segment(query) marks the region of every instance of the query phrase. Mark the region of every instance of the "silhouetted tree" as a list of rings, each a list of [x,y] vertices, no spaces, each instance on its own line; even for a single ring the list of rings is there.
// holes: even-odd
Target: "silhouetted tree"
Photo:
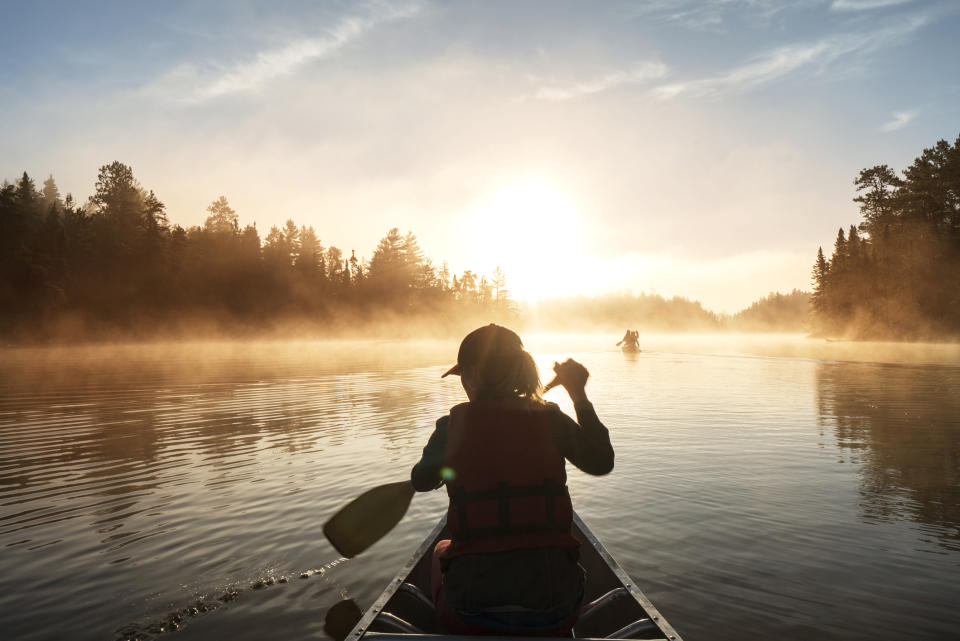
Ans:
[[[442,292],[447,292],[450,288],[450,270],[447,261],[444,260],[438,273],[438,286]]]
[[[852,225],[847,238],[840,230],[827,272],[815,270],[814,308],[817,325],[821,331],[857,337],[929,338],[960,335],[960,282],[955,275],[960,272],[960,140],[959,136],[953,145],[943,140],[923,152],[899,177],[885,164],[862,170],[854,182],[858,193],[855,199],[865,220],[858,226],[864,237]]]
[[[44,181],[43,189],[41,191],[44,205],[47,209],[52,206],[61,206],[63,205],[58,188],[52,175],[49,175],[48,179]]]
[[[811,301],[811,293],[794,289],[788,294],[774,292],[756,301],[730,318],[726,325],[730,329],[748,332],[799,332],[808,330]]]
[[[362,265],[362,261],[360,261],[356,258],[355,251],[351,249],[351,258],[349,259],[350,273],[350,279],[353,285],[357,286],[364,280],[365,276]]]
[[[136,181],[132,168],[118,161],[100,167],[92,197],[80,208],[69,194],[62,199],[53,176],[49,176],[39,193],[32,178],[24,172],[14,183],[5,180],[0,187],[0,332],[43,333],[46,322],[52,327],[67,313],[73,321],[107,329],[160,327],[196,316],[227,324],[266,326],[291,314],[317,321],[339,312],[361,310],[372,317],[381,306],[406,314],[429,316],[440,311],[447,317],[461,313],[478,314],[494,311],[487,281],[482,279],[479,294],[472,271],[464,277],[468,289],[458,302],[449,290],[449,268],[439,270],[423,254],[415,234],[391,229],[378,245],[367,269],[352,249],[348,258],[335,246],[324,249],[313,226],[297,226],[291,218],[281,227],[272,226],[262,243],[254,223],[241,229],[239,217],[224,195],[209,204],[203,225],[187,228],[169,223],[164,202]]]
[[[494,302],[493,295],[493,288],[492,286],[485,276],[481,276],[480,280],[477,287],[477,302],[481,305],[487,305]]]
[[[473,302],[477,301],[477,285],[476,276],[471,270],[467,270],[461,275],[460,282],[459,295],[462,300]]]
[[[814,286],[811,302],[814,313],[819,314],[825,313],[824,293],[829,272],[829,264],[825,258],[821,247],[819,247],[812,274],[812,279]]]
[[[861,225],[861,229],[872,236],[879,230],[893,222],[895,217],[893,200],[896,190],[902,186],[903,182],[888,165],[879,165],[868,169],[863,169],[854,181],[857,192],[864,192],[852,200],[859,203],[861,212],[864,217],[864,221]]]
[[[227,200],[224,196],[220,196],[217,200],[213,201],[207,208],[209,214],[204,223],[204,230],[212,233],[231,234],[239,234],[239,218],[235,210],[231,208]]]
[[[334,246],[330,246],[327,250],[326,257],[326,261],[329,267],[329,277],[330,281],[342,285],[344,280],[343,271],[343,258],[341,250]]]

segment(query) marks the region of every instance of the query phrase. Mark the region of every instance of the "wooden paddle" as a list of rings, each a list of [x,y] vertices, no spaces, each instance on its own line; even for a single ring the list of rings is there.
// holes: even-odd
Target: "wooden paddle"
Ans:
[[[398,524],[406,513],[415,491],[410,481],[406,480],[379,486],[365,492],[343,507],[326,522],[323,527],[324,534],[337,551],[345,557],[351,558],[364,551],[379,540]]]
[[[325,618],[324,629],[328,636],[337,641],[343,641],[361,619],[363,615],[363,611],[352,599],[340,600],[328,610]]]

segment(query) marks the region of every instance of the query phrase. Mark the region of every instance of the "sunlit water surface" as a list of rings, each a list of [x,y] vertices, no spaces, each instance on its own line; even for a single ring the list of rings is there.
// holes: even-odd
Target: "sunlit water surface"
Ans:
[[[364,555],[343,563],[319,531],[326,516],[366,488],[406,477],[439,416],[465,397],[456,379],[438,377],[457,352],[455,342],[256,343],[7,350],[0,352],[0,623],[3,639],[225,638],[323,638],[324,611],[344,595],[369,605],[444,510],[442,492],[417,496],[401,526]],[[628,356],[616,351],[609,336],[529,336],[527,342],[544,371],[555,358],[573,356],[592,370],[588,391],[611,433],[618,460],[613,474],[595,479],[570,468],[575,508],[685,639],[944,639],[960,637],[960,357],[957,346],[850,345],[791,338],[643,336],[644,354]],[[547,395],[571,412],[561,389]]]

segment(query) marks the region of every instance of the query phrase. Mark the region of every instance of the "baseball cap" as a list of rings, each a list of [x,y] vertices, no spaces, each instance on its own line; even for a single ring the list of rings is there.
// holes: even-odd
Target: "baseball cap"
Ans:
[[[519,336],[509,329],[492,323],[477,329],[468,334],[462,341],[458,352],[457,363],[440,376],[460,375],[464,366],[480,366],[493,365],[498,366],[503,363],[512,362],[514,357],[523,351],[523,345]]]

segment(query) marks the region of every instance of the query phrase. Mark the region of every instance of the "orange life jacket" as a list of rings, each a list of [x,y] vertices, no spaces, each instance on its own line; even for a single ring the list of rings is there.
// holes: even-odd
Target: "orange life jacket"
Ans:
[[[447,526],[451,534],[452,544],[444,556],[448,558],[464,554],[548,546],[573,547],[580,544],[571,534],[572,506],[566,484],[565,461],[554,440],[548,417],[552,409],[517,399],[513,401],[483,401],[460,404],[451,409],[447,432],[444,472],[449,500]]]

